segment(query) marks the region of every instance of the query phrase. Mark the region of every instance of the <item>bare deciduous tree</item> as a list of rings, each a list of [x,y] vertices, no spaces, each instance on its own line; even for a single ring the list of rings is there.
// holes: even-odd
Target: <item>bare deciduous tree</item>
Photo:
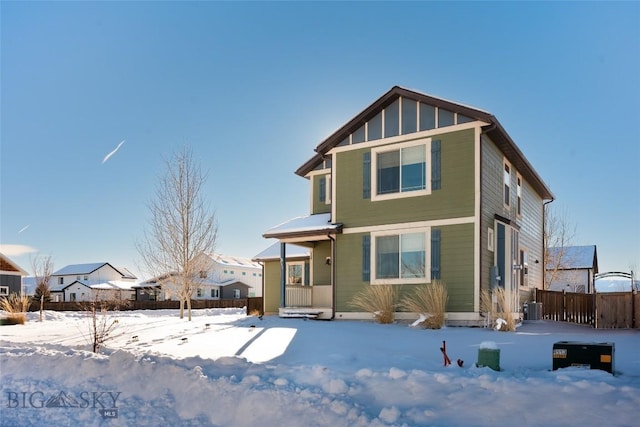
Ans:
[[[79,303],[81,310],[87,313],[89,325],[89,331],[88,339],[92,346],[93,353],[99,353],[106,342],[110,340],[119,325],[118,319],[109,314],[109,310],[118,310],[120,307],[120,302],[116,301],[107,301],[99,298],[99,294],[96,292],[91,300]]]
[[[31,262],[36,285],[35,294],[35,298],[40,301],[40,315],[39,320],[43,322],[43,312],[44,302],[49,300],[51,295],[49,285],[50,278],[53,273],[53,263],[50,256],[36,256]]]
[[[137,247],[147,272],[157,277],[166,277],[171,278],[180,301],[180,318],[184,318],[184,306],[186,302],[189,322],[191,318],[191,299],[201,279],[200,274],[204,267],[201,263],[204,258],[198,255],[207,252],[213,252],[217,238],[217,224],[215,215],[209,208],[202,196],[202,192],[206,177],[194,160],[190,149],[186,146],[182,151],[176,152],[172,158],[166,161],[166,169],[157,186],[154,200],[149,203],[148,207],[150,211],[149,229],[145,231],[142,241],[138,242]],[[162,286],[169,286],[168,281],[161,281]]]
[[[545,205],[544,238],[544,265],[545,273],[544,288],[547,290],[557,277],[560,270],[571,263],[566,248],[571,245],[576,232],[576,227],[569,222],[565,210],[558,212],[549,205]]]

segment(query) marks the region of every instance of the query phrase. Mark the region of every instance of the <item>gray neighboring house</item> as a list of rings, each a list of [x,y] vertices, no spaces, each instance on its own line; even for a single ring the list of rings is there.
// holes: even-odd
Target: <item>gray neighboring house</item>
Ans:
[[[595,244],[586,246],[578,246],[556,247],[549,248],[548,260],[546,268],[546,282],[549,290],[556,291],[564,291],[578,293],[595,293],[595,276],[598,272],[597,251]]]
[[[27,275],[27,272],[21,268],[15,263],[2,253],[0,253],[0,297],[8,297],[10,294],[15,293],[22,296],[22,277]]]

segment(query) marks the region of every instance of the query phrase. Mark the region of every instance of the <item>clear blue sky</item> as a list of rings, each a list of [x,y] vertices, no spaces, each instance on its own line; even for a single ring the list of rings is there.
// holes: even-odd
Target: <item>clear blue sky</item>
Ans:
[[[487,110],[497,117],[555,194],[555,208],[564,211],[577,232],[574,244],[597,244],[600,271],[640,269],[640,3],[379,2],[259,3],[198,2],[1,2],[1,177],[0,244],[23,245],[38,252],[7,255],[30,272],[30,258],[38,254],[51,255],[56,269],[75,263],[108,262],[137,271],[135,245],[147,223],[148,207],[165,158],[188,143],[209,174],[205,195],[218,216],[220,230],[217,252],[250,258],[270,244],[260,236],[273,225],[309,212],[308,183],[293,172],[313,155],[314,146],[396,84]],[[105,164],[101,160],[123,140],[127,141]]]

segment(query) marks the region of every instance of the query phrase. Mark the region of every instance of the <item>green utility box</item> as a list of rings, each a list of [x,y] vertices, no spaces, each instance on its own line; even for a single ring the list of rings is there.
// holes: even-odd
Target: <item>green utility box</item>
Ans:
[[[579,367],[587,369],[597,369],[606,371],[613,374],[614,370],[615,343],[590,343],[580,342],[560,341],[553,344],[553,370],[569,367]]]
[[[478,356],[477,367],[488,367],[496,371],[500,371],[500,349],[484,348],[480,348],[478,351]]]

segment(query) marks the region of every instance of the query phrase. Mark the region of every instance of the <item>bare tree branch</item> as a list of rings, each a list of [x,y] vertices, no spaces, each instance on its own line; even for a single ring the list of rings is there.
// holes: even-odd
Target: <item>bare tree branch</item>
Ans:
[[[198,165],[194,162],[191,150],[186,146],[183,151],[175,153],[171,160],[166,161],[166,169],[157,186],[154,200],[148,204],[150,215],[149,229],[145,231],[144,238],[137,245],[138,249],[147,272],[157,277],[167,278],[160,281],[162,287],[171,287],[168,280],[178,281],[174,289],[180,300],[180,318],[184,318],[184,305],[186,301],[189,320],[191,320],[191,299],[200,281],[200,271],[204,268],[202,264],[203,258],[197,255],[207,252],[213,252],[217,238],[217,223],[215,215],[209,208],[202,196],[202,191],[206,178]]]
[[[50,300],[50,291],[49,282],[54,270],[51,256],[37,256],[31,260],[32,269],[35,279],[36,286],[35,293],[35,298],[40,301],[40,313],[39,320],[43,322],[43,310],[44,302]]]
[[[544,243],[545,245],[544,264],[545,274],[544,288],[547,290],[556,279],[560,270],[571,264],[572,260],[570,260],[566,248],[571,246],[576,233],[576,227],[568,221],[566,211],[557,212],[549,205],[545,205]],[[552,256],[550,248],[555,248]]]

